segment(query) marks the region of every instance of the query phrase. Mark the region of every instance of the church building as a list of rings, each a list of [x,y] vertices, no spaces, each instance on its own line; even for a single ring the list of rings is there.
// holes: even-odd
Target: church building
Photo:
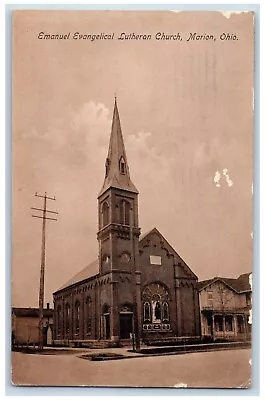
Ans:
[[[141,343],[177,342],[181,340],[200,338],[200,316],[198,290],[198,278],[158,230],[154,228],[145,234],[141,235],[138,218],[138,192],[130,177],[117,104],[115,100],[111,132],[104,181],[98,196],[98,230],[97,237],[99,248],[98,259],[92,262],[54,293],[54,344],[93,346],[100,342],[103,346],[120,345],[134,338],[137,346]]]

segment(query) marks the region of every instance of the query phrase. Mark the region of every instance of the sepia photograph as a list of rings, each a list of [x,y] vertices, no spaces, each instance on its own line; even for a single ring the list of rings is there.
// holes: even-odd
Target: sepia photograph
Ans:
[[[252,330],[254,95],[254,12],[206,11],[167,11],[17,10],[12,12],[12,181],[11,340],[11,383],[16,386],[166,388],[249,389],[252,383]]]

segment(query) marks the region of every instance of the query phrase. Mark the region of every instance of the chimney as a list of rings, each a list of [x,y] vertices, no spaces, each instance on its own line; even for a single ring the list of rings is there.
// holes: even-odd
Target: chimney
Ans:
[[[49,311],[50,305],[50,303],[47,303],[47,308]]]

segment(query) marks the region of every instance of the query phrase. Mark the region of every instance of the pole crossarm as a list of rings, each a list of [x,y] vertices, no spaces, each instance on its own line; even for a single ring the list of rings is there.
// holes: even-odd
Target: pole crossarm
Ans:
[[[41,216],[32,215],[32,217],[34,217],[47,220],[50,220],[59,221],[55,218],[45,217]]]
[[[44,209],[33,207],[31,207],[31,209],[41,211],[45,211]],[[49,210],[45,210],[47,211],[45,212],[55,213],[53,214],[58,214],[58,212]]]
[[[35,196],[38,197],[44,198],[55,201],[56,200],[55,195],[52,199],[52,197],[48,197],[46,194],[46,193],[45,191],[45,195],[39,195],[36,191]]]

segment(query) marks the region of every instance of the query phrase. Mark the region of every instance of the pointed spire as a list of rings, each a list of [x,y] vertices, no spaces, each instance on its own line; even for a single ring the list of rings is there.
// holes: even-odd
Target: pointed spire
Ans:
[[[99,196],[103,194],[108,188],[113,187],[133,192],[138,193],[137,189],[132,182],[130,178],[129,169],[122,133],[117,103],[116,94],[115,96],[114,107],[111,131],[108,154],[105,165],[106,169],[105,178],[103,186],[99,194]]]

